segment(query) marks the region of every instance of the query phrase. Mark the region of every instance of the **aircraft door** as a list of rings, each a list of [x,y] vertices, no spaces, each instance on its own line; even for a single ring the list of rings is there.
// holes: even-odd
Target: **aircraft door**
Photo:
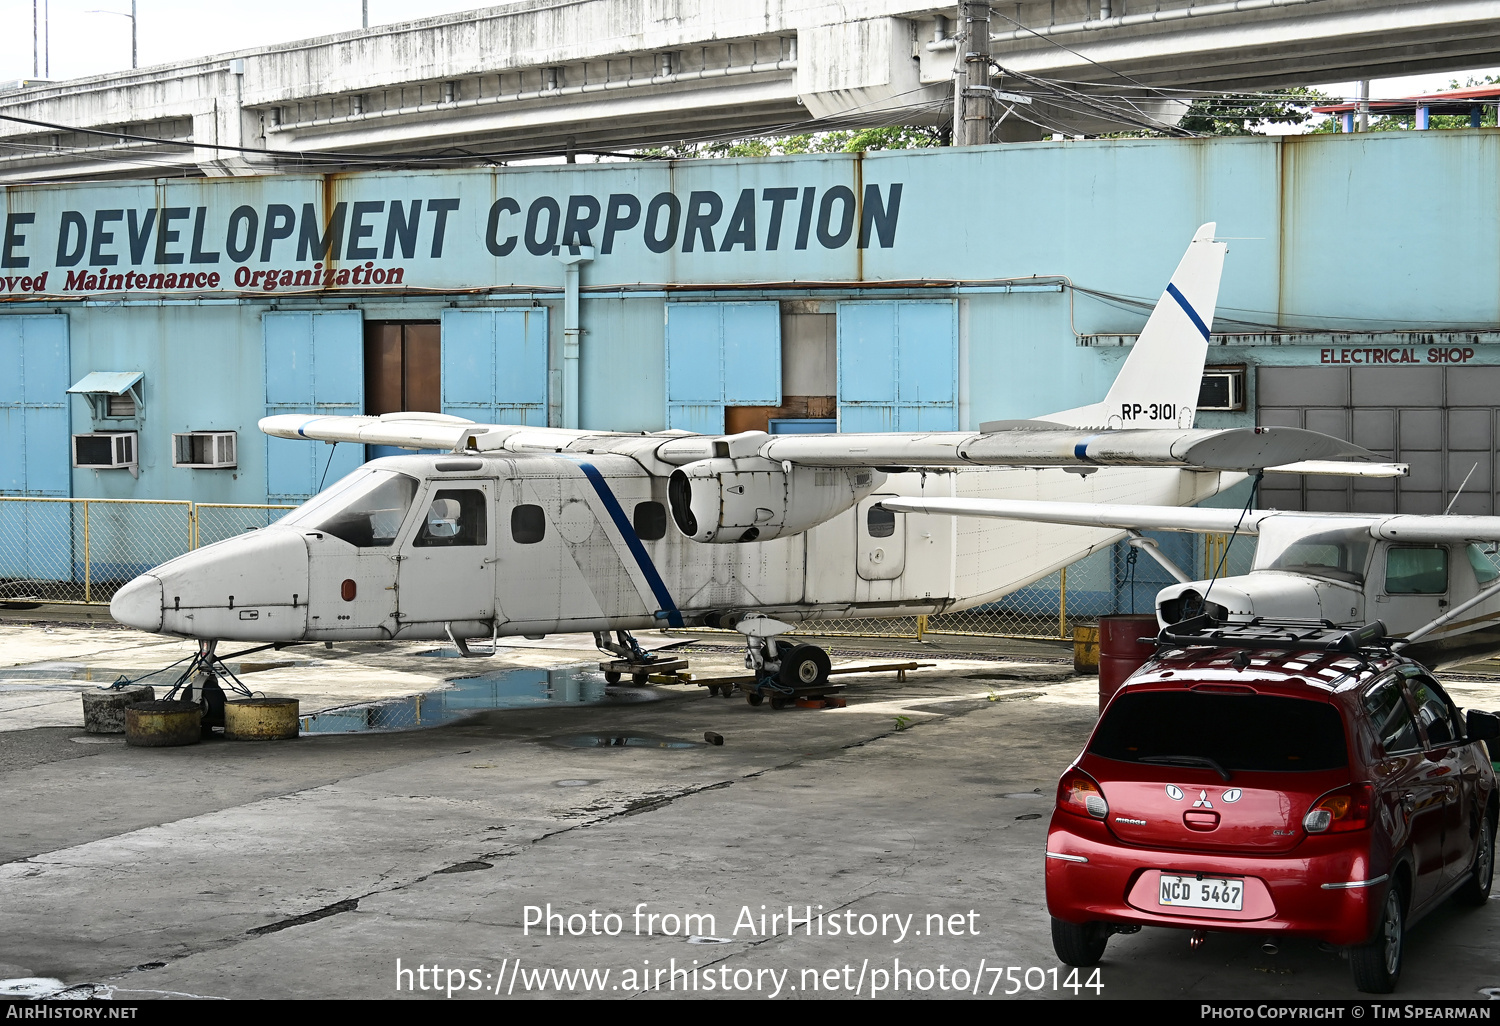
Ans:
[[[1367,605],[1368,614],[1385,621],[1396,635],[1403,636],[1442,614],[1449,606],[1452,571],[1449,548],[1438,545],[1383,544],[1371,573],[1373,601]]]
[[[416,634],[442,636],[441,624],[452,623],[457,637],[472,637],[488,632],[495,605],[495,561],[494,488],[490,480],[431,480],[415,504],[420,513],[408,526],[399,550],[398,593],[399,618],[403,624],[437,624],[439,629]]]
[[[905,570],[906,536],[905,514],[875,508],[882,498],[895,498],[893,494],[870,496],[856,506],[857,556],[857,572],[862,579],[870,581],[893,580],[900,577]]]

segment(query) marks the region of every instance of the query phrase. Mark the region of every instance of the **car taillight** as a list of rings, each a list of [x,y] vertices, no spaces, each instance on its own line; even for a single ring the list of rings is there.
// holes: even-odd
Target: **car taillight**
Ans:
[[[1342,832],[1364,829],[1370,825],[1372,790],[1368,784],[1352,785],[1329,792],[1316,801],[1303,819],[1303,826],[1309,833]]]
[[[1057,801],[1059,808],[1077,815],[1083,815],[1102,820],[1108,815],[1109,807],[1098,784],[1087,774],[1079,770],[1071,770],[1059,782]]]

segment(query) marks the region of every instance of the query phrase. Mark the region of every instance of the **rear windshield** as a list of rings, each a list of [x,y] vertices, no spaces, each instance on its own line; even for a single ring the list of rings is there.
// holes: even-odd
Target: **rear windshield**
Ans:
[[[1343,725],[1337,709],[1328,703],[1276,696],[1182,692],[1146,692],[1122,695],[1107,710],[1088,751],[1105,758],[1133,762],[1182,757],[1211,759],[1228,771],[1319,771],[1346,767],[1347,755]]]

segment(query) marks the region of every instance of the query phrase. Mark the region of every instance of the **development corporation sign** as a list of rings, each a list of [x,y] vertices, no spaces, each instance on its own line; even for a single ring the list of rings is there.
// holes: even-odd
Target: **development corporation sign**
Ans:
[[[797,166],[811,182],[746,184],[745,167],[737,167],[735,187],[641,188],[660,176],[669,187],[678,181],[654,168],[606,164],[597,174],[560,183],[557,171],[208,180],[105,186],[10,189],[0,240],[0,294],[20,298],[349,290],[470,290],[521,285],[556,287],[561,273],[556,257],[565,247],[595,247],[597,272],[616,282],[679,281],[685,268],[704,281],[857,279],[863,275],[864,250],[892,250],[898,237],[904,189],[902,182],[844,184],[828,173],[839,166]],[[552,191],[556,184],[607,186],[597,191]],[[773,165],[767,178],[789,178],[787,165]]]

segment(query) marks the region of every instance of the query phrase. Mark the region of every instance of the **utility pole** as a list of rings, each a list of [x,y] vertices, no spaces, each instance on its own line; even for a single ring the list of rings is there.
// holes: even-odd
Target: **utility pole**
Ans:
[[[1370,107],[1369,98],[1369,80],[1362,80],[1357,83],[1356,97],[1357,119],[1357,132],[1369,132],[1369,124]]]
[[[136,0],[131,0],[131,11],[130,15],[131,25],[132,67],[133,70],[137,68],[137,27]]]
[[[960,42],[964,52],[965,72],[962,79],[962,130],[954,132],[959,145],[981,145],[989,143],[993,120],[989,67],[990,7],[988,3],[964,0],[958,9],[963,26],[963,35]]]
[[[40,77],[39,58],[38,15],[38,0],[33,0],[33,77]]]
[[[362,29],[368,29],[369,25],[368,12],[368,0],[362,0]]]

